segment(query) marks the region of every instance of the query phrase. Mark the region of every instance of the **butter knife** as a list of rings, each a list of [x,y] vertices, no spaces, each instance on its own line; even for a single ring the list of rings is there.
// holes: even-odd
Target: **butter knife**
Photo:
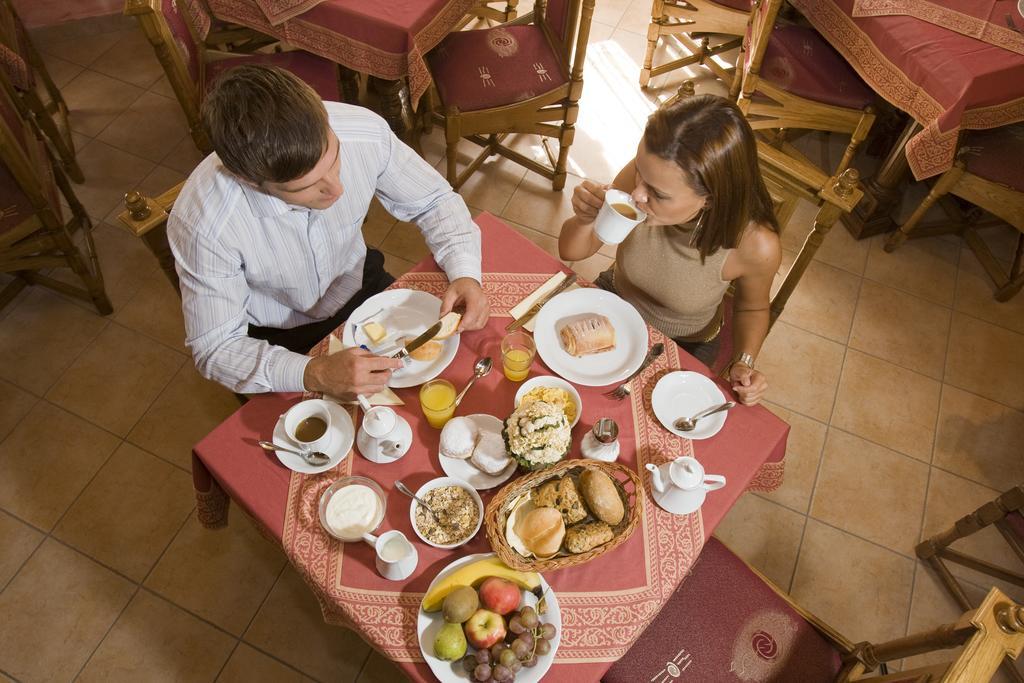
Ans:
[[[570,273],[562,282],[528,309],[523,315],[506,326],[506,332],[511,332],[521,327],[539,313],[542,307],[555,296],[563,292],[576,282],[578,278],[577,273]]]
[[[441,331],[442,322],[438,321],[427,329],[426,331],[408,343],[391,356],[393,358],[405,359],[414,351],[434,338]]]

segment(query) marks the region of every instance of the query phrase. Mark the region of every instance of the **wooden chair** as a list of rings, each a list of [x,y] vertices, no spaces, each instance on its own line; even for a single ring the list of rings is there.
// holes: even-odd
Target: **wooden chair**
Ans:
[[[965,135],[955,165],[938,178],[928,195],[902,226],[887,239],[883,249],[890,253],[909,238],[953,232],[958,233],[975,254],[996,287],[994,298],[999,301],[1008,301],[1024,287],[1024,183],[1024,175],[1021,171],[1021,161],[1024,157],[1024,124],[1015,124],[995,129],[969,132]],[[964,199],[1007,223],[1020,232],[1008,272],[977,233],[978,224],[955,223],[919,229],[919,222],[932,205],[948,193]]]
[[[883,643],[853,642],[799,606],[765,577],[747,565],[715,538],[710,538],[689,575],[629,651],[603,676],[606,683],[644,682],[669,683],[678,680],[709,681],[773,681],[909,683],[982,683],[991,679],[1005,655],[1016,659],[1024,648],[1024,610],[999,590],[993,588],[981,605],[963,615],[957,622]],[[963,647],[958,653],[950,652],[948,662],[914,667],[895,674],[875,673],[885,663],[929,652],[938,652]]]
[[[872,106],[876,96],[836,50],[810,27],[775,22],[783,0],[755,0],[743,49],[737,67],[739,73],[733,83],[732,95],[737,96],[737,103],[755,130],[773,129],[780,130],[797,129],[826,131],[850,134],[851,139],[838,165],[827,173],[835,176],[848,168],[858,146],[866,137],[875,119]],[[790,156],[803,156],[778,136],[777,145],[785,148]]]
[[[9,0],[0,0],[0,64],[17,93],[16,105],[32,117],[69,177],[76,183],[82,182],[84,177],[76,158],[69,120],[68,107],[61,93],[53,81],[20,18]]]
[[[311,86],[325,100],[337,101],[341,99],[339,66],[320,57],[301,51],[295,51],[241,55],[210,50],[200,41],[188,15],[180,11],[177,0],[126,0],[124,13],[137,18],[147,38],[151,43],[184,112],[192,138],[201,152],[208,153],[213,150],[201,123],[199,111],[202,99],[210,84],[222,73],[233,66],[246,63],[277,66],[292,72]]]
[[[750,0],[653,0],[647,36],[647,47],[639,79],[640,87],[647,88],[652,77],[694,64],[704,64],[719,78],[728,83],[732,83],[734,70],[721,67],[712,57],[741,46],[750,14]],[[654,55],[659,43],[663,37],[672,37],[686,49],[688,55],[657,66],[653,65]]]
[[[950,570],[946,563],[957,564],[988,575],[996,579],[1024,588],[1024,573],[991,563],[956,550],[950,547],[956,542],[990,527],[995,527],[1006,541],[1012,552],[1020,561],[1020,567],[1024,569],[1024,484],[1011,488],[992,501],[956,521],[952,526],[921,542],[916,548],[916,555],[929,565],[954,599],[965,611],[979,606],[972,603],[959,579]],[[1003,668],[1014,680],[1024,682],[1024,678],[1016,668],[1006,662]]]
[[[101,315],[112,313],[112,307],[105,291],[98,258],[92,238],[92,224],[85,210],[76,197],[61,167],[55,163],[33,120],[22,118],[16,103],[17,95],[4,73],[0,69],[0,273],[12,273],[16,278],[0,291],[0,308],[8,303],[27,285],[38,284],[93,303]],[[83,281],[81,288],[52,277],[48,269],[68,267]],[[66,201],[72,215],[66,222],[62,216],[61,197]],[[75,242],[80,237],[81,247]]]
[[[169,214],[185,182],[182,181],[156,198],[147,198],[135,190],[125,194],[125,210],[118,215],[118,220],[129,232],[141,239],[156,258],[163,272],[180,296],[180,282],[176,271],[174,258],[167,239],[166,225]]]
[[[550,179],[555,190],[564,188],[569,148],[573,141],[579,101],[583,86],[582,75],[595,0],[537,0],[534,12],[514,22],[487,29],[453,32],[428,57],[445,127],[447,167],[447,179],[457,190],[490,155],[500,154]],[[503,145],[503,140],[512,133],[525,133],[543,136],[550,166],[542,164]],[[457,146],[463,137],[485,148],[460,175],[457,171]],[[557,157],[547,148],[547,137],[558,139],[559,147]]]
[[[515,20],[518,15],[518,4],[519,0],[478,0],[477,5],[469,13],[470,17],[499,23],[506,23]]]

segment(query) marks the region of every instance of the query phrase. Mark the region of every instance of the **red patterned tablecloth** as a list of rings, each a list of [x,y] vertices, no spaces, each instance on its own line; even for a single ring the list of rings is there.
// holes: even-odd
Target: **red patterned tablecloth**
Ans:
[[[924,128],[907,143],[906,152],[910,168],[916,178],[922,179],[948,170],[954,162],[958,135],[961,129],[988,129],[1024,120],[1024,56],[911,15],[854,16],[854,5],[859,0],[790,0],[793,4],[851,64],[870,86],[890,103],[913,116]]]
[[[407,404],[398,409],[414,427],[415,443],[405,458],[384,466],[368,462],[354,450],[332,471],[314,476],[293,474],[255,446],[255,440],[269,438],[277,418],[301,396],[276,394],[254,398],[199,443],[194,449],[193,466],[201,518],[208,527],[226,523],[228,495],[245,509],[274,541],[278,541],[319,599],[327,621],[351,627],[416,681],[433,679],[419,652],[415,627],[418,604],[433,575],[459,556],[490,550],[483,533],[457,551],[443,551],[418,543],[420,563],[412,578],[401,582],[386,582],[374,571],[373,550],[364,543],[342,544],[322,531],[317,520],[318,494],[336,478],[350,473],[373,477],[386,490],[388,511],[382,528],[398,528],[415,540],[408,516],[408,501],[390,486],[399,477],[414,489],[442,472],[436,456],[438,432],[428,427],[420,414],[415,387],[396,391]],[[710,472],[725,474],[729,485],[711,494],[700,513],[680,517],[663,512],[647,494],[643,495],[643,523],[626,543],[591,563],[545,574],[558,595],[563,621],[562,639],[555,663],[545,681],[595,680],[629,648],[683,579],[709,535],[745,489],[771,490],[781,483],[788,426],[762,407],[733,409],[722,431],[711,439],[695,442],[670,435],[653,418],[649,399],[658,376],[679,368],[709,373],[704,366],[652,329],[650,340],[666,342],[667,352],[641,376],[631,400],[617,402],[602,396],[603,388],[578,387],[583,401],[582,419],[574,432],[574,456],[578,455],[579,439],[598,417],[611,416],[620,424],[621,462],[640,471],[646,486],[650,484],[642,465],[663,462],[680,454],[695,454]],[[498,347],[512,307],[563,266],[492,216],[485,214],[476,219],[484,235],[484,287],[492,304],[492,319],[484,330],[462,334],[459,353],[442,375],[460,385],[471,375],[472,362],[481,355],[500,356]],[[458,411],[459,415],[480,412],[503,416],[510,412],[517,384],[509,383],[498,370],[478,382]],[[447,281],[430,258],[397,281],[396,285],[441,294]],[[531,374],[549,374],[538,360]],[[323,341],[312,353],[323,353],[327,343]]]
[[[277,0],[243,0],[208,0],[209,7],[218,19],[236,23],[275,37],[297,47],[336,62],[356,71],[389,80],[408,79],[412,101],[416,103],[431,82],[424,56],[447,35],[475,4],[477,0],[391,0],[386,3],[367,0]],[[276,6],[280,11],[271,22],[262,6]]]
[[[957,32],[1005,49],[1024,54],[1024,17],[1018,0],[945,0],[941,3],[930,0],[855,0],[853,17],[907,15]]]

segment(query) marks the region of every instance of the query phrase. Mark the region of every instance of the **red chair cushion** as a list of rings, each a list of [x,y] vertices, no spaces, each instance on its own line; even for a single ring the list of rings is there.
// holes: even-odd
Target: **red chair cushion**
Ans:
[[[0,235],[4,234],[18,226],[29,217],[35,214],[36,210],[29,199],[21,189],[19,185],[5,164],[0,163]]]
[[[837,51],[830,46],[815,30],[801,26],[778,24],[773,28],[760,73],[761,78],[795,95],[826,104],[855,109],[863,109],[874,101],[875,95]]]
[[[1005,185],[1019,191],[1024,192],[1024,173],[1021,169],[1024,158],[1024,124],[1014,124],[993,129],[969,131],[962,140],[960,151],[970,172],[987,180]]]
[[[427,57],[443,106],[457,106],[460,111],[472,111],[514,104],[540,95],[568,82],[568,76],[541,28],[535,25],[518,25],[452,33]]]
[[[751,9],[751,4],[750,0],[711,0],[716,4],[725,6],[745,13],[749,13]]]
[[[821,682],[834,680],[841,666],[840,653],[737,557],[716,539],[712,537],[704,547],[692,571],[659,614],[622,659],[615,663],[601,680],[612,683],[695,681],[729,682],[792,681]]]
[[[244,64],[258,64],[280,67],[294,74],[313,88],[325,101],[341,101],[337,68],[334,63],[305,51],[290,51],[281,53],[261,54],[220,60],[208,62],[206,68],[206,84],[207,88],[224,72],[232,67]]]

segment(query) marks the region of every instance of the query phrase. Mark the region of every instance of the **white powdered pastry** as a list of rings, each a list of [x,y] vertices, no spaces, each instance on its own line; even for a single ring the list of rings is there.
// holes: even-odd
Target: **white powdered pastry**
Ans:
[[[465,459],[469,458],[472,454],[480,432],[474,421],[467,417],[455,417],[448,421],[442,429],[439,448],[441,455],[452,458]]]
[[[483,431],[472,454],[471,460],[472,464],[482,471],[488,474],[497,474],[507,467],[511,459],[506,450],[502,436],[497,432]]]

